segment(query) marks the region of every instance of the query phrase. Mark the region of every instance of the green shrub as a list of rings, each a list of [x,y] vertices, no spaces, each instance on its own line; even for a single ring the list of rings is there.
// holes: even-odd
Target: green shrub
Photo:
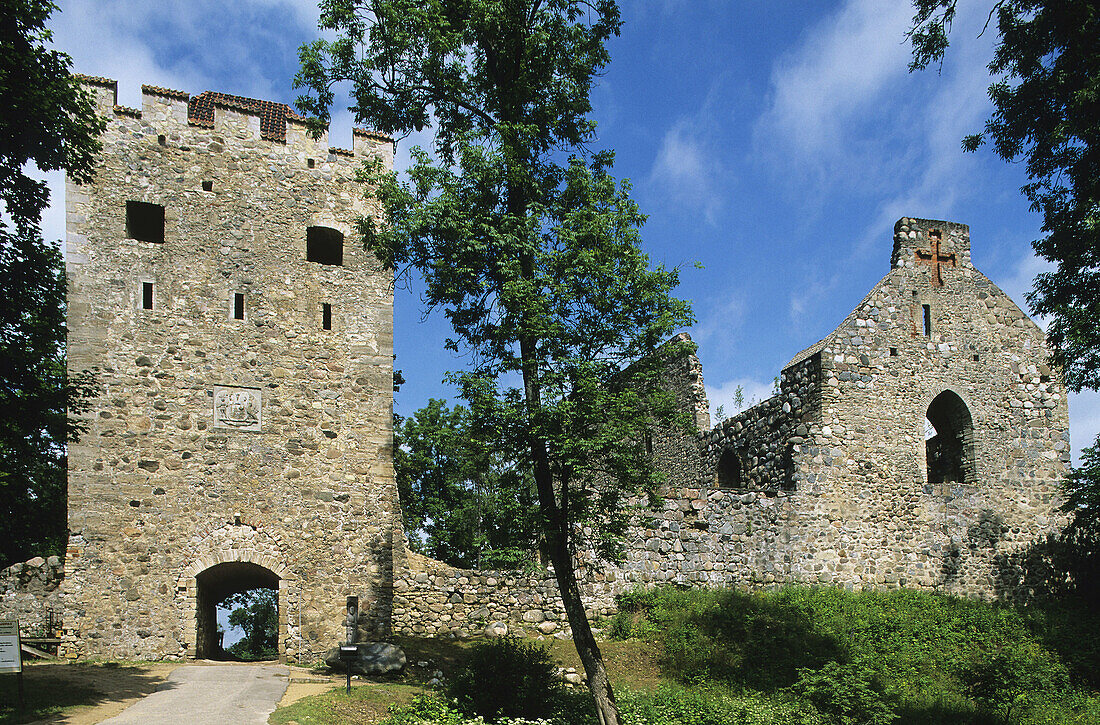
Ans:
[[[512,636],[480,642],[473,648],[463,666],[457,670],[447,683],[446,692],[455,701],[462,712],[472,715],[479,715],[494,721],[502,716],[529,718],[539,718],[550,712],[555,696],[562,689],[555,673],[555,666],[547,648],[537,644],[524,642]]]
[[[773,695],[799,682],[808,694],[817,677],[836,676],[850,668],[858,674],[853,690],[836,696],[864,702],[873,717],[875,696],[895,710],[898,723],[917,725],[993,725],[1006,720],[1025,723],[1098,722],[1096,689],[1100,674],[1100,615],[1092,607],[1060,601],[1026,608],[909,590],[852,593],[836,588],[791,587],[771,591],[748,593],[732,590],[679,590],[667,588],[634,591],[622,596],[611,629],[617,636],[641,638],[657,643],[663,675],[683,683],[717,682],[735,688]],[[829,686],[819,683],[823,698]]]
[[[797,701],[779,696],[765,696],[758,693],[735,694],[715,687],[688,688],[677,686],[664,686],[650,694],[625,691],[619,699],[620,716],[624,725],[780,725],[825,725],[825,721],[812,708]]]
[[[998,648],[992,652],[975,653],[960,666],[960,678],[968,695],[985,711],[993,715],[1006,724],[1012,722],[1014,717],[1035,709],[1044,709],[1048,694],[1064,690],[1068,683],[1065,667],[1051,659],[1049,654],[1033,643],[1013,643]]]
[[[883,695],[882,688],[870,671],[859,665],[842,665],[836,662],[829,662],[818,670],[802,669],[799,673],[799,678],[792,689],[810,702],[819,710],[841,725],[888,725],[898,717]]]

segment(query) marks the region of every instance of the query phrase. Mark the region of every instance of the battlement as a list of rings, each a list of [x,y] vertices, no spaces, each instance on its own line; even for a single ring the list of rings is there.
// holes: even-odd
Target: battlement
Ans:
[[[107,78],[76,74],[77,78],[91,94],[99,114],[109,119],[116,118],[139,119],[162,134],[181,133],[185,128],[200,129],[243,140],[264,141],[280,144],[301,152],[328,156],[330,160],[381,157],[385,160],[392,159],[393,139],[387,135],[363,129],[353,129],[351,149],[330,146],[327,128],[315,139],[308,129],[308,119],[298,114],[287,104],[209,91],[192,96],[188,92],[142,84],[142,105],[140,109],[125,107],[118,104],[117,81]]]

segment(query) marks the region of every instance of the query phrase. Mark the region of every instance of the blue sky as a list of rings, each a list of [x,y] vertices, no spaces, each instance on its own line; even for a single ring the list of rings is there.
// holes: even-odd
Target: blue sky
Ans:
[[[979,129],[991,109],[985,92],[993,32],[979,38],[986,17],[980,7],[963,6],[954,27],[953,45],[941,72],[908,73],[909,47],[903,36],[913,11],[905,0],[778,3],[723,0],[623,0],[623,33],[609,44],[613,60],[591,95],[599,133],[594,147],[617,150],[616,175],[633,180],[636,200],[650,219],[642,231],[645,249],[654,260],[682,268],[679,295],[692,302],[699,322],[689,330],[698,343],[711,405],[732,409],[734,392],[741,385],[747,400],[765,398],[785,361],[832,330],[888,270],[893,222],[904,215],[969,223],[974,264],[1026,309],[1024,295],[1043,263],[1030,252],[1040,224],[1017,189],[1026,181],[1020,164],[1007,165],[987,150],[965,154],[960,138]],[[293,103],[297,47],[316,36],[317,7],[303,0],[184,1],[153,3],[142,0],[60,0],[61,10],[51,21],[57,45],[73,57],[76,71],[117,79],[121,104],[140,107],[140,84],[147,83],[196,93],[209,90]],[[451,397],[440,379],[465,362],[441,349],[448,330],[441,316],[423,320],[416,290],[397,290],[395,305],[395,349],[407,382],[396,398],[398,412],[410,414],[432,397]],[[1075,453],[1100,431],[1100,395],[1088,393],[1069,399]],[[352,118],[338,108],[329,134],[331,145],[350,147]],[[58,196],[45,221],[47,235],[63,237],[63,216]],[[409,147],[425,138],[400,139],[397,166],[407,165]]]

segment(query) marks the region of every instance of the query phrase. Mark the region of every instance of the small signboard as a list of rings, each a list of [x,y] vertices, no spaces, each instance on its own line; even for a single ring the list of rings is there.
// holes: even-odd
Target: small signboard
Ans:
[[[22,669],[21,648],[19,638],[18,620],[0,620],[0,673],[21,673]]]

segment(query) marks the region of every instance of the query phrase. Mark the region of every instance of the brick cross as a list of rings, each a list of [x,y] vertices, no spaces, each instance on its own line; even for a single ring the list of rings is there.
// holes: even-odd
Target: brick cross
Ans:
[[[941,271],[941,265],[955,266],[956,259],[954,254],[940,254],[940,247],[941,235],[939,231],[934,230],[929,233],[931,245],[931,251],[915,250],[916,262],[932,266],[931,283],[933,287],[943,287],[944,283]]]

